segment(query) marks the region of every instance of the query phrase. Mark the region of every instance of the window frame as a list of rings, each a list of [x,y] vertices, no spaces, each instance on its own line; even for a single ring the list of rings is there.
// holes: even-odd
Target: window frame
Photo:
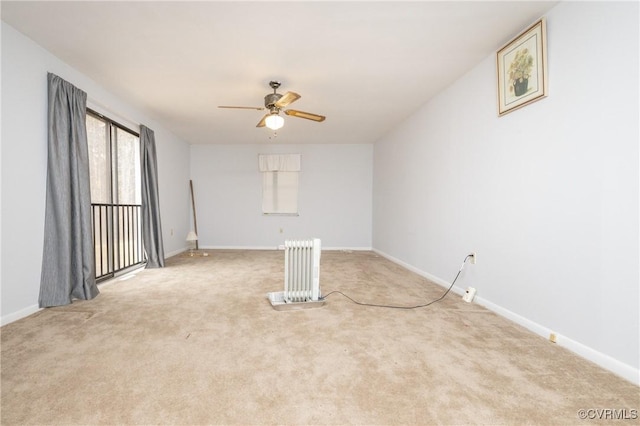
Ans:
[[[259,170],[262,179],[261,210],[263,216],[299,216],[299,210],[300,168],[301,154],[258,154]],[[278,200],[283,201],[282,208],[278,208]]]

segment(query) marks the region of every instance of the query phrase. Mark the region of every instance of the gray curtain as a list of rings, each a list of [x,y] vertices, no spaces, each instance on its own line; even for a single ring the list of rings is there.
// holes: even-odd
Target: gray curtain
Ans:
[[[91,205],[89,168],[86,123],[86,93],[56,75],[48,73],[48,158],[43,259],[39,300],[39,307],[48,307],[70,304],[73,298],[85,300],[91,299],[99,294],[95,279],[95,269],[92,242]]]
[[[155,139],[154,132],[145,126],[141,125],[140,130],[141,159],[142,189],[142,231],[145,250],[148,258],[146,268],[155,268],[164,267],[164,253],[160,213],[160,207],[158,193],[158,178]]]

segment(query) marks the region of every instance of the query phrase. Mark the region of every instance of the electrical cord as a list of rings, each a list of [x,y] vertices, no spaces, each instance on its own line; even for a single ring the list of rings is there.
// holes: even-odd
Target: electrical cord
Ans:
[[[360,302],[355,300],[349,296],[338,290],[332,291],[325,295],[320,298],[320,300],[324,300],[331,295],[335,293],[339,294],[350,300],[352,302],[358,305],[363,306],[408,310],[426,307],[431,305],[445,298],[450,291],[454,285],[459,276],[463,269],[468,258],[473,256],[472,254],[468,254],[464,259],[460,268],[451,284],[441,297],[427,303],[418,305],[410,306],[400,306],[380,304],[376,304]]]

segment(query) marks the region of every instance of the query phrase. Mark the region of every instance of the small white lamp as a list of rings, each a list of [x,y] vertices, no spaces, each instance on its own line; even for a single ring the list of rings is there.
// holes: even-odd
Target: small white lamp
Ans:
[[[192,256],[194,255],[193,251],[193,247],[198,239],[198,238],[194,231],[190,231],[187,236],[186,241],[190,243],[190,250],[189,255]]]

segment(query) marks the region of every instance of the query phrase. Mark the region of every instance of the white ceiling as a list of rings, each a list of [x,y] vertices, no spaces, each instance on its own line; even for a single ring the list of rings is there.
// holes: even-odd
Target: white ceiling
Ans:
[[[144,111],[178,136],[191,143],[372,143],[406,118],[428,100],[498,49],[557,3],[536,1],[352,2],[221,2],[217,1],[137,2],[21,2],[1,1],[1,11],[3,20],[122,99]],[[263,111],[218,109],[217,105],[263,106],[263,96],[272,91],[267,85],[270,80],[282,81],[281,93],[291,90],[303,95],[291,108],[328,116],[323,124],[285,116],[285,124],[276,137],[268,129],[254,127],[263,115]]]

